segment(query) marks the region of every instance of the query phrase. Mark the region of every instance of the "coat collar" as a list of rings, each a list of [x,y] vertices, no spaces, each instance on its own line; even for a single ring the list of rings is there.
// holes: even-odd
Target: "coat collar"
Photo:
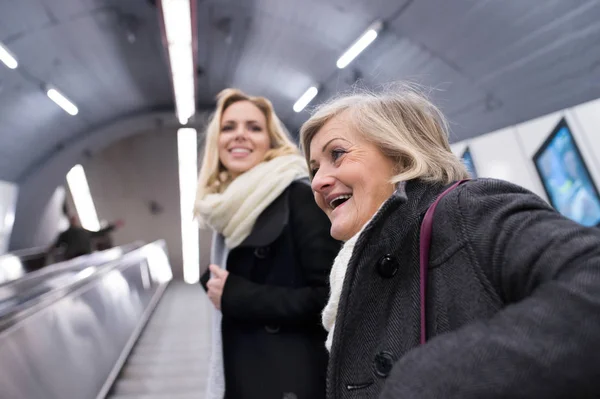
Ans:
[[[261,247],[269,245],[279,237],[288,223],[289,215],[289,203],[288,199],[289,191],[289,187],[266,208],[257,219],[250,234],[238,247]]]
[[[431,183],[418,179],[398,183],[396,190],[392,195],[380,208],[370,221],[364,230],[361,238],[366,240],[370,237],[376,236],[377,240],[384,243],[391,238],[398,239],[397,234],[412,225],[411,221],[421,220],[429,207],[435,200],[439,193],[444,190],[444,185],[439,183]]]
[[[371,264],[369,260],[376,261],[375,256],[379,257],[387,251],[392,251],[408,241],[417,234],[420,228],[420,223],[429,206],[434,202],[437,195],[443,191],[445,185],[416,180],[399,183],[396,190],[388,200],[384,203],[366,226],[356,242],[352,255],[348,263],[339,304],[339,309],[345,309],[345,311],[339,312],[333,339],[339,343],[334,345],[330,354],[330,361],[334,365],[338,355],[337,349],[344,346],[343,339],[341,332],[348,326],[353,324],[354,317],[360,317],[348,305],[349,296],[354,295],[360,296],[365,294],[360,292],[364,288],[359,288],[358,283],[366,280],[371,273],[367,269]],[[403,251],[410,254],[410,249],[404,247]]]

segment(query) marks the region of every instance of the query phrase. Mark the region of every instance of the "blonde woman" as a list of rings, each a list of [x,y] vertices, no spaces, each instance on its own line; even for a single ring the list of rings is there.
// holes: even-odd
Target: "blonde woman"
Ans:
[[[444,118],[438,109],[414,89],[404,88],[379,93],[361,93],[338,98],[320,107],[301,129],[301,140],[310,168],[317,203],[332,221],[331,236],[346,241],[331,270],[331,296],[323,314],[323,322],[329,334],[328,398],[417,398],[421,399],[564,398],[600,398],[600,229],[583,227],[563,217],[534,194],[506,182],[488,179],[464,181],[468,172],[450,150]]]
[[[228,89],[219,94],[216,111],[206,130],[206,142],[198,186],[196,211],[201,221],[214,230],[210,269],[211,277],[206,285],[208,296],[215,307],[212,356],[207,398],[238,399],[324,398],[327,355],[324,345],[326,334],[320,323],[320,312],[327,301],[329,271],[340,246],[329,234],[330,223],[315,204],[305,163],[297,148],[289,139],[270,102],[266,98],[249,96],[238,90]]]

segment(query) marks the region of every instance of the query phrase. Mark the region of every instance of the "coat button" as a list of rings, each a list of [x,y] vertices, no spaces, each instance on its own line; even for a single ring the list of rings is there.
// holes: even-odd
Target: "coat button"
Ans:
[[[267,245],[266,247],[260,247],[255,249],[254,254],[257,258],[261,259],[265,259],[268,255],[270,251],[270,249]]]
[[[383,351],[376,355],[374,362],[376,374],[380,377],[385,378],[389,375],[393,367],[394,363],[394,359],[391,353]]]
[[[379,261],[377,267],[378,272],[382,277],[386,278],[390,278],[394,276],[397,272],[399,268],[399,264],[397,260],[392,256],[388,254],[382,257]]]

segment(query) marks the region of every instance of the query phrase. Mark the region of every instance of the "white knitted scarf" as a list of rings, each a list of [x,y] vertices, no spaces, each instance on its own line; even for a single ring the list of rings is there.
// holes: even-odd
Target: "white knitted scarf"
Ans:
[[[308,172],[305,160],[299,155],[278,156],[272,160],[258,164],[232,181],[223,193],[209,194],[196,200],[195,209],[203,222],[224,236],[226,245],[230,249],[239,245],[248,237],[259,215],[295,180],[308,176]]]
[[[379,209],[372,218],[366,222],[358,233],[345,242],[335,259],[330,274],[330,297],[322,313],[322,323],[328,334],[325,345],[330,353],[332,345],[336,320],[337,316],[340,298],[349,263],[353,254],[356,243],[358,239],[366,228],[372,221],[379,212]]]
[[[358,238],[359,234],[357,234],[345,242],[335,259],[330,274],[330,296],[322,314],[322,322],[325,329],[328,333],[325,345],[328,351],[331,351],[335,325],[342,288],[348,264],[352,255],[354,247]]]

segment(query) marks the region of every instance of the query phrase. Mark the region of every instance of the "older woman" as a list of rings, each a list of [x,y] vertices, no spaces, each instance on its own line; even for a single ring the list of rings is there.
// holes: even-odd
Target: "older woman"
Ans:
[[[416,91],[405,89],[378,94],[356,94],[336,99],[320,107],[301,129],[301,141],[310,167],[316,202],[332,221],[331,236],[346,242],[335,261],[330,277],[331,295],[322,317],[329,336],[328,398],[339,398],[599,398],[600,390],[600,229],[582,227],[558,214],[540,198],[522,188],[503,181],[484,179],[452,184],[467,178],[466,169],[450,151],[444,119],[438,109]],[[425,219],[426,212],[436,202],[438,208]]]

